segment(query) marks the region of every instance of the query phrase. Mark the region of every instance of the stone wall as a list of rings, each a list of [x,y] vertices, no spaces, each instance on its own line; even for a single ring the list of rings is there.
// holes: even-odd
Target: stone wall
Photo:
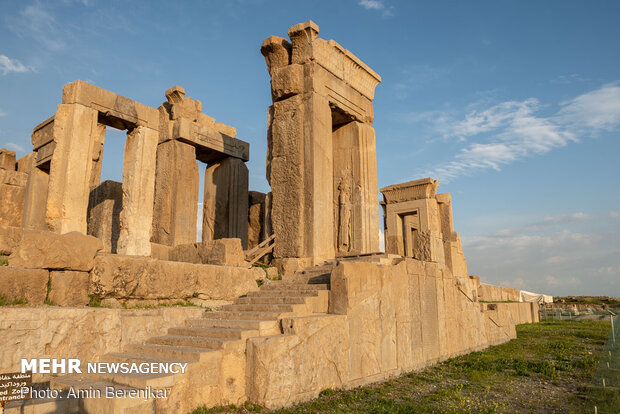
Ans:
[[[7,226],[21,226],[27,182],[28,178],[29,167],[32,156],[27,156],[20,159],[16,160],[14,151],[10,151],[3,148],[0,151],[0,225]]]
[[[23,307],[3,307],[0,316],[0,330],[2,337],[2,347],[0,347],[0,372],[20,372],[20,358],[79,358],[84,363],[98,361],[100,356],[112,352],[120,352],[129,344],[138,343],[154,336],[164,335],[169,327],[182,325],[186,319],[199,317],[206,311],[202,308],[190,307],[167,308],[147,310],[134,310],[95,308]],[[42,379],[40,375],[35,375],[35,382]]]
[[[250,338],[247,345],[248,399],[255,403],[276,407],[315,397],[325,388],[351,387],[388,378],[412,370],[416,370],[445,359],[505,342],[516,337],[515,324],[537,321],[537,305],[514,303],[487,304],[477,302],[477,278],[453,278],[449,271],[441,271],[437,264],[408,259],[396,265],[384,265],[366,262],[341,262],[332,273],[330,299],[330,315],[319,315],[282,319],[283,336]]]
[[[486,302],[504,302],[508,301],[515,302],[520,302],[520,291],[512,288],[495,286],[481,283],[478,288],[478,300]]]

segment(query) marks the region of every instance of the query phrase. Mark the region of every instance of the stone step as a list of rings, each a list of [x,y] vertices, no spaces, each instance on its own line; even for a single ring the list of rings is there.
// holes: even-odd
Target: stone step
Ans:
[[[276,312],[280,313],[303,312],[305,309],[305,304],[298,305],[284,304],[234,304],[230,305],[224,305],[222,308],[223,311],[238,312],[236,311],[251,312]]]
[[[265,285],[261,286],[261,290],[293,290],[291,291],[300,290],[308,291],[317,290],[329,290],[329,284],[313,284],[295,283],[291,283],[281,282],[279,283],[272,283]]]
[[[312,296],[276,296],[274,292],[269,292],[274,296],[257,296],[245,297],[237,298],[234,302],[234,304],[305,304],[307,299]]]
[[[197,336],[165,335],[167,336],[154,337],[147,340],[147,344],[165,345],[172,346],[213,349],[216,350],[224,348],[227,344],[236,341],[232,339],[216,338],[210,338],[199,336]]]
[[[275,296],[284,297],[312,297],[318,295],[319,290],[313,289],[305,290],[307,289],[302,290],[268,289],[249,292],[243,297],[271,297]]]
[[[206,313],[203,317],[205,319],[214,319],[233,320],[237,319],[244,320],[275,320],[279,318],[282,313],[280,312],[262,312],[240,311],[218,311],[216,312],[210,312]]]
[[[241,329],[258,330],[261,336],[279,334],[280,332],[280,326],[278,320],[246,320],[224,319],[216,319],[200,318],[198,319],[190,319],[186,321],[186,324],[191,327],[212,328],[228,328]]]
[[[129,353],[156,357],[160,357],[173,360],[180,362],[200,362],[209,360],[217,350],[213,349],[181,346],[174,346],[158,344],[141,344],[139,345],[129,345],[126,351]]]
[[[168,335],[184,336],[194,336],[215,338],[234,339],[236,340],[241,339],[245,339],[251,337],[259,336],[259,329],[247,329],[224,327],[210,327],[191,326],[187,327],[180,327],[170,328],[168,331]]]
[[[181,362],[190,362],[188,361],[179,361],[178,359],[170,358],[165,358],[160,356],[156,356],[136,353],[122,352],[120,353],[112,353],[106,354],[101,357],[101,361],[106,362],[118,362],[141,363],[145,362],[148,363],[155,363],[160,362],[164,363]]]

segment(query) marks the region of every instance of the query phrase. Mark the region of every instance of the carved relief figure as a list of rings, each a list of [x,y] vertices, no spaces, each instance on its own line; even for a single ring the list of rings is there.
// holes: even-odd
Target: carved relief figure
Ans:
[[[350,188],[346,180],[342,179],[341,180],[338,187],[339,191],[338,201],[339,209],[338,245],[338,250],[341,252],[348,252],[351,248],[350,244],[351,234],[351,215]]]

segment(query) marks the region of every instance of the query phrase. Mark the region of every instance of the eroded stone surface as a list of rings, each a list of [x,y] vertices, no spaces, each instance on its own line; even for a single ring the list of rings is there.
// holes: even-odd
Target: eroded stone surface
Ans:
[[[9,257],[9,265],[13,267],[25,267],[64,270],[90,271],[93,267],[94,259],[97,252],[103,249],[103,245],[99,239],[76,232],[59,235],[51,232],[24,231],[18,246]]]
[[[49,277],[49,272],[41,269],[19,268],[0,266],[0,294],[9,302],[17,300],[26,300],[29,305],[40,305],[44,303],[47,295],[47,285]],[[2,313],[6,310],[3,308]]]
[[[89,302],[88,290],[89,278],[88,272],[66,271],[52,271],[50,274],[50,290],[48,296],[49,302],[59,306],[86,306]]]

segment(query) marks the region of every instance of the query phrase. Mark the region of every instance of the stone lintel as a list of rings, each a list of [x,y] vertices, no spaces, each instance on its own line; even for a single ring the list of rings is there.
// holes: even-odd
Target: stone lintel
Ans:
[[[131,126],[145,126],[155,130],[159,130],[159,115],[157,109],[148,106],[80,80],[64,85],[63,91],[62,104],[68,104],[77,103],[97,110],[100,114],[100,122],[121,129],[125,129]]]
[[[174,121],[174,124],[171,138],[187,143],[196,147],[196,158],[201,161],[207,163],[217,159],[229,156],[241,159],[246,162],[249,160],[249,143],[230,136],[219,131],[215,128],[198,124],[186,118],[181,118]]]
[[[438,181],[431,178],[425,178],[421,179],[393,185],[388,186],[380,189],[384,196],[385,200],[388,204],[392,203],[429,198],[433,198],[435,197],[438,185]]]
[[[55,116],[52,116],[38,125],[34,127],[31,137],[31,141],[33,145],[33,150],[35,151],[39,148],[53,140],[53,129]]]

